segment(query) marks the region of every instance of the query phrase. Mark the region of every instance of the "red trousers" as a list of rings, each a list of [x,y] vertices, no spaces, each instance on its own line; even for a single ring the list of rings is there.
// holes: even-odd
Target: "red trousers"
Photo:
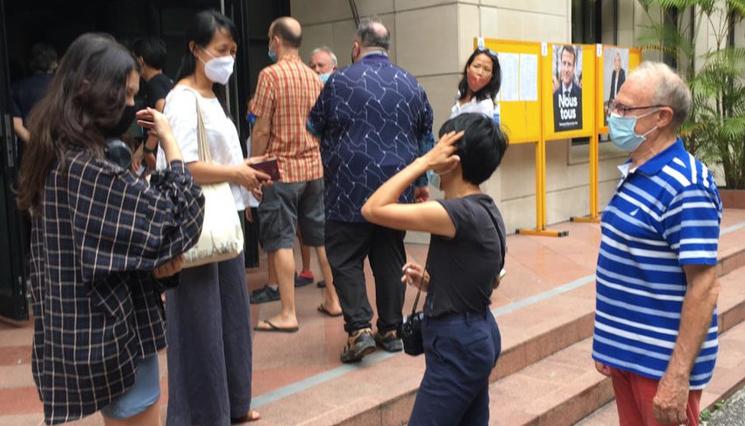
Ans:
[[[616,399],[620,426],[660,426],[665,425],[656,420],[653,410],[653,400],[657,391],[658,381],[643,377],[633,373],[611,368],[611,377]],[[689,391],[688,402],[686,412],[687,420],[687,426],[698,426],[700,407],[701,390]]]

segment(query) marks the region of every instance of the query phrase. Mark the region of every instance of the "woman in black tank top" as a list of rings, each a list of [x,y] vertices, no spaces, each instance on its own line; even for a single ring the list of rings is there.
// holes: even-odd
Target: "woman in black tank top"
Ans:
[[[497,360],[501,348],[499,330],[489,308],[492,291],[499,283],[499,273],[504,264],[505,247],[504,226],[501,216],[490,196],[481,192],[479,185],[488,179],[499,165],[507,147],[506,137],[491,119],[481,114],[461,114],[446,122],[440,130],[440,140],[430,152],[417,159],[379,188],[363,206],[362,213],[369,222],[395,229],[428,232],[431,236],[426,269],[412,261],[404,265],[402,282],[427,292],[422,329],[426,362],[426,369],[408,425],[488,424],[489,412],[489,375]],[[446,199],[415,204],[398,204],[400,194],[425,172],[434,172],[441,179],[440,187]]]

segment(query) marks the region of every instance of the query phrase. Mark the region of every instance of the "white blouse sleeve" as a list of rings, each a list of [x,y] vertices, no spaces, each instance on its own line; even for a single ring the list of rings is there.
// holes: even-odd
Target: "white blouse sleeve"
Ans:
[[[196,95],[187,90],[174,90],[169,95],[166,102],[164,113],[169,122],[176,141],[180,148],[184,163],[188,163],[198,161],[197,119],[196,106]]]
[[[492,118],[494,111],[494,102],[490,97],[479,102],[474,112],[479,112],[487,116],[487,117]]]

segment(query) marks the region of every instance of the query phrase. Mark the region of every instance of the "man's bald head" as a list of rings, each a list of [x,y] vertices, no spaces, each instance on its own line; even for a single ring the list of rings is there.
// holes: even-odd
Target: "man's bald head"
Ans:
[[[378,19],[365,19],[359,24],[356,36],[362,48],[378,47],[387,51],[390,46],[390,34],[387,28]]]
[[[300,23],[295,19],[291,17],[280,17],[273,21],[269,28],[269,35],[270,40],[276,36],[280,38],[281,42],[284,46],[296,49],[300,47],[302,39],[302,29]]]

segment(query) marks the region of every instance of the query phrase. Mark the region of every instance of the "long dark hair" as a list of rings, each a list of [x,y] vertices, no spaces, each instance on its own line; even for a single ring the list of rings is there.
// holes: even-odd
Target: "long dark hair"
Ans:
[[[78,37],[71,45],[63,57],[45,96],[33,110],[29,119],[30,141],[22,162],[19,182],[18,207],[23,210],[39,207],[46,178],[56,161],[64,164],[65,153],[72,148],[89,149],[96,155],[102,155],[104,139],[103,130],[117,125],[126,103],[127,80],[131,72],[139,69],[130,52],[110,35],[101,33],[87,33]]]
[[[212,40],[215,34],[219,30],[226,30],[236,43],[239,39],[236,27],[232,20],[217,11],[211,10],[205,10],[196,14],[186,32],[186,41],[185,52],[178,72],[176,81],[192,75],[196,72],[196,61],[194,54],[189,45],[192,41],[198,47],[205,48]],[[226,114],[228,113],[227,104],[226,89],[224,85],[213,83],[212,88],[224,110]]]
[[[468,92],[467,72],[469,67],[478,55],[483,54],[487,55],[492,61],[492,77],[488,84],[477,92],[473,94],[477,101],[481,101],[488,98],[493,100],[499,91],[501,83],[501,70],[498,58],[495,53],[488,49],[477,48],[470,56],[465,65],[462,78],[458,86],[459,92],[459,99],[463,99]]]

